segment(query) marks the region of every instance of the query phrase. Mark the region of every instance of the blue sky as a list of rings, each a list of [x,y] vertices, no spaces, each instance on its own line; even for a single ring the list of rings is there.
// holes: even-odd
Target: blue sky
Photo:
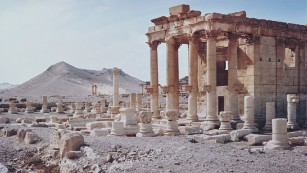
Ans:
[[[16,84],[20,84],[46,70],[50,65],[63,61],[79,68],[92,69],[98,70],[104,68],[111,68],[115,66],[122,69],[129,74],[143,80],[149,80],[149,48],[146,43],[147,39],[145,35],[149,26],[152,26],[151,19],[161,16],[168,16],[168,8],[180,4],[189,4],[191,9],[201,11],[202,15],[213,12],[228,13],[244,10],[247,12],[247,17],[260,18],[302,24],[307,24],[307,0],[301,0],[85,0],[0,0],[0,83],[5,82]],[[182,45],[179,52],[180,78],[188,75],[187,68],[188,60],[187,45]],[[159,48],[159,75],[161,84],[165,84],[165,45],[161,44]]]

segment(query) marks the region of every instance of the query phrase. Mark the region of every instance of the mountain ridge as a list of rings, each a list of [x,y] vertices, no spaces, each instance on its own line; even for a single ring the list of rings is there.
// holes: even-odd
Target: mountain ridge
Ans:
[[[112,69],[103,68],[102,70],[97,70],[81,69],[73,66],[63,61],[52,65],[43,72],[27,81],[26,82],[15,87],[4,91],[0,91],[0,94],[7,95],[15,96],[20,95],[25,96],[58,95],[66,96],[71,95],[91,95],[91,86],[96,84],[97,88],[97,93],[104,94],[112,94],[113,90],[113,80]],[[120,76],[120,93],[138,92],[139,88],[139,84],[144,83],[144,82],[121,71]]]

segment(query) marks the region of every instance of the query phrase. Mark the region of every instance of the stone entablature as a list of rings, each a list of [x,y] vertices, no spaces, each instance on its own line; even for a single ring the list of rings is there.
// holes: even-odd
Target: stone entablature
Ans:
[[[160,42],[164,42],[168,39],[173,37],[177,39],[180,43],[188,43],[187,37],[190,35],[197,34],[201,37],[206,37],[209,35],[205,31],[216,31],[217,36],[224,36],[224,33],[237,33],[241,37],[245,37],[247,41],[251,43],[258,39],[256,36],[266,36],[288,38],[305,41],[307,40],[307,26],[296,24],[268,20],[262,19],[250,18],[246,17],[245,11],[228,14],[210,13],[201,16],[201,12],[192,10],[187,12],[185,11],[179,14],[166,17],[167,16],[163,16],[150,20],[156,25],[149,27],[147,35],[149,38],[149,42],[159,41]]]

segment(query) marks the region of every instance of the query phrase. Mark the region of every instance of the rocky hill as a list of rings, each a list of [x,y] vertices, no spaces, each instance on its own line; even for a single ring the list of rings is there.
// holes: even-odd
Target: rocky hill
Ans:
[[[31,79],[26,82],[15,87],[7,90],[0,91],[0,95],[11,96],[40,96],[44,95],[51,96],[57,95],[64,96],[91,95],[91,85],[98,85],[97,93],[104,94],[112,94],[113,88],[113,82],[112,69],[108,69],[104,68],[101,70],[94,70],[80,69],[70,65],[64,62],[60,62],[51,66],[45,71],[37,76]],[[139,91],[139,84],[143,83],[143,81],[129,75],[122,71],[120,75],[120,93],[127,93]]]

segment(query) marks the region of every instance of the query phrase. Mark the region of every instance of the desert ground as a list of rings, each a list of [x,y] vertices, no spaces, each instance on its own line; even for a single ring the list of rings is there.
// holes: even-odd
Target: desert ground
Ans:
[[[86,133],[81,133],[84,137],[84,145],[80,147],[81,155],[74,159],[62,158],[53,158],[50,154],[50,145],[53,139],[51,134],[58,129],[49,125],[42,127],[32,127],[27,124],[16,123],[16,119],[20,118],[29,119],[34,121],[35,117],[46,117],[48,125],[50,117],[56,115],[60,117],[66,117],[68,114],[57,115],[56,113],[43,114],[36,112],[32,114],[19,113],[14,115],[2,112],[0,116],[9,118],[10,123],[0,125],[1,130],[0,143],[0,172],[103,172],[243,172],[305,172],[307,169],[306,159],[307,155],[307,146],[301,145],[293,145],[287,150],[265,150],[263,145],[252,146],[246,141],[242,139],[236,142],[227,141],[222,143],[220,142],[200,139],[202,134],[186,135],[182,135],[173,137],[168,136],[146,137],[148,138],[128,137],[92,136]],[[23,141],[19,141],[16,135],[6,137],[3,133],[5,129],[30,129],[41,139],[33,144],[27,144]]]

